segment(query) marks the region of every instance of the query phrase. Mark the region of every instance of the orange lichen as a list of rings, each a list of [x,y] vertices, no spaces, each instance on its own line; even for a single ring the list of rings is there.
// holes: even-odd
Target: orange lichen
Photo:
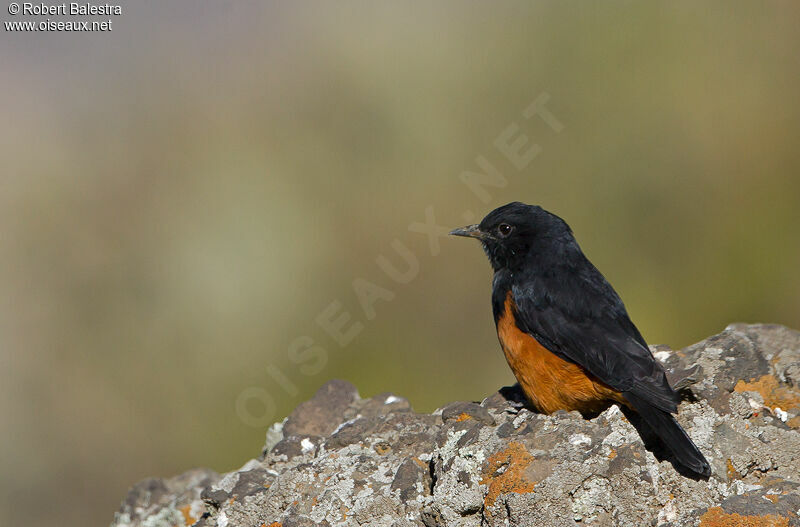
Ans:
[[[765,375],[757,380],[752,380],[750,383],[743,380],[739,380],[733,389],[737,392],[743,392],[750,391],[759,393],[764,398],[764,404],[770,408],[779,407],[784,410],[791,408],[800,408],[800,393],[797,392],[785,386],[781,386],[778,380],[773,375]]]
[[[800,429],[800,417],[794,417],[790,419],[785,423],[790,427],[796,429]]]
[[[773,502],[773,503],[777,503],[779,501],[780,497],[779,495],[775,494],[765,494],[764,497],[769,500]]]
[[[190,512],[191,508],[191,505],[187,505],[179,508],[179,509],[183,516],[185,525],[190,526],[197,522],[199,520],[192,516]]]
[[[464,420],[472,419],[472,416],[469,414],[465,412],[463,412],[457,417],[456,422],[466,421]]]
[[[735,469],[730,458],[729,457],[726,461],[727,469],[727,474],[729,479],[740,479],[741,477],[740,473]]]
[[[789,519],[787,518],[775,515],[742,515],[735,513],[725,513],[721,507],[712,507],[700,517],[700,527],[789,527]]]
[[[617,456],[617,452],[615,449],[611,449],[611,450],[607,456],[609,460],[613,459]]]
[[[422,461],[417,457],[413,457],[412,460],[413,461],[421,468],[425,469],[426,470],[428,469],[428,465]]]
[[[486,467],[482,472],[481,484],[488,484],[489,488],[484,501],[485,507],[491,507],[502,493],[516,493],[520,494],[533,492],[536,482],[528,480],[524,472],[534,459],[520,442],[510,442],[508,447],[495,453],[488,458]],[[498,474],[502,467],[506,467],[503,472]]]
[[[282,524],[279,522],[274,522],[268,525],[262,524],[262,527],[282,527]]]

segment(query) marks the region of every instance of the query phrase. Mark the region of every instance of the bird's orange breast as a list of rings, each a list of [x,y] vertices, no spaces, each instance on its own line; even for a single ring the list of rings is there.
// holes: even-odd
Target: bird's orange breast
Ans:
[[[519,329],[516,324],[514,313],[516,308],[510,291],[504,305],[504,311],[497,321],[498,336],[507,361],[524,392],[538,410],[548,414],[560,409],[571,411],[591,412],[603,410],[611,401],[624,402],[620,394],[587,373],[581,366],[562,359],[542,346],[535,338]]]

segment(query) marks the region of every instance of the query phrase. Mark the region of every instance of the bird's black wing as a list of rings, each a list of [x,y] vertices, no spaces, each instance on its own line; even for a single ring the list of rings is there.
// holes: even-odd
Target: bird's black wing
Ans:
[[[612,388],[621,392],[628,392],[667,412],[675,412],[679,398],[668,382],[661,366],[654,358],[641,335],[629,318],[624,305],[615,291],[598,270],[584,257],[578,265],[572,265],[567,269],[559,269],[518,280],[511,288],[516,309],[515,316],[518,327],[535,338],[545,347],[559,356],[581,366],[594,376]],[[563,281],[565,276],[571,277],[568,282]]]

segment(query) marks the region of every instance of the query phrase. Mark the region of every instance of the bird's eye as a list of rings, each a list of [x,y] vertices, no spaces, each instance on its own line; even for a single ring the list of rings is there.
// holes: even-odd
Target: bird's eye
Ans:
[[[497,230],[499,235],[504,238],[510,235],[514,228],[510,225],[505,223],[503,223],[498,226]]]

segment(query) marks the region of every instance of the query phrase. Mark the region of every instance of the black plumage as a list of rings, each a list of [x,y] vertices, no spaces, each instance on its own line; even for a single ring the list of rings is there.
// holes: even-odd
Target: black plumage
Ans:
[[[663,367],[653,356],[641,334],[631,320],[620,297],[600,272],[584,255],[565,221],[540,207],[514,202],[492,211],[477,225],[455,230],[452,234],[475,237],[480,240],[494,270],[492,304],[496,323],[504,313],[509,292],[515,308],[513,314],[516,326],[553,354],[586,370],[589,374],[620,394],[626,403],[639,414],[646,425],[674,455],[674,461],[701,477],[710,475],[710,465],[671,414],[677,411],[679,396],[668,383]]]

